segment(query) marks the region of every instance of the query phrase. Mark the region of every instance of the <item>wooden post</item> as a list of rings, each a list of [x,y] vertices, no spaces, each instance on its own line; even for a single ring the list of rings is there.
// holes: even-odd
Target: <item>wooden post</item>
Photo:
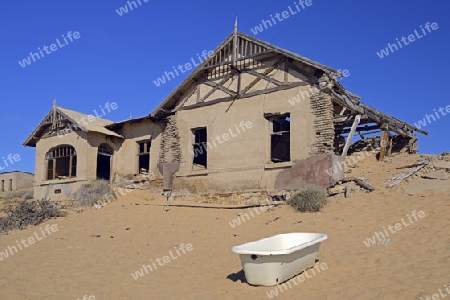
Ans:
[[[237,41],[238,20],[236,16],[236,19],[234,29],[233,43],[232,56],[232,65],[235,66],[236,66],[237,54],[237,47],[238,47],[237,43],[238,39]]]
[[[393,141],[393,137],[391,135],[389,138],[389,147],[388,149],[387,156],[391,156],[392,152]]]
[[[56,127],[56,110],[57,106],[56,101],[56,97],[53,102],[53,116],[52,114],[53,121],[53,125],[55,129]]]
[[[350,132],[348,136],[344,147],[343,152],[341,156],[344,157],[347,155],[347,152],[350,146],[357,126],[359,125],[360,121],[361,115],[356,115]]]
[[[387,156],[387,151],[389,140],[390,135],[387,124],[383,124],[381,127],[381,139],[380,144],[381,148],[380,150],[379,161],[383,161],[385,156]]]

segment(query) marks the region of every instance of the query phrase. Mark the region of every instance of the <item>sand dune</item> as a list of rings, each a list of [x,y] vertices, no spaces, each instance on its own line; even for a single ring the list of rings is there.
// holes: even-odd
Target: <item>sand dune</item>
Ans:
[[[391,190],[384,189],[384,182],[402,170],[396,168],[418,160],[420,156],[399,156],[385,162],[376,162],[374,158],[367,158],[351,169],[351,176],[367,177],[366,181],[376,188],[375,192],[352,191],[350,199],[340,196],[332,197],[322,213],[297,213],[285,205],[264,212],[233,228],[229,223],[247,209],[233,210],[175,207],[166,212],[161,205],[165,204],[165,199],[148,191],[134,191],[101,209],[88,209],[81,213],[72,212],[65,218],[53,219],[39,226],[0,236],[0,253],[19,241],[33,236],[47,225],[57,224],[58,230],[0,262],[0,299],[78,299],[91,295],[98,299],[268,299],[267,293],[274,287],[254,287],[245,283],[238,256],[229,251],[233,246],[276,234],[288,232],[319,232],[328,234],[328,240],[322,243],[319,254],[319,263],[327,263],[328,269],[279,294],[278,299],[418,299],[438,293],[450,282],[450,221],[450,192],[437,189],[420,191],[411,196],[399,189]],[[424,216],[386,237],[390,241],[385,244],[374,244],[367,247],[364,242],[378,232],[407,218],[414,211],[424,211]],[[135,280],[132,275],[141,267],[171,254],[176,257]],[[191,252],[176,254],[181,244],[192,244]],[[443,179],[441,185],[449,182]],[[177,200],[175,204],[184,203]]]

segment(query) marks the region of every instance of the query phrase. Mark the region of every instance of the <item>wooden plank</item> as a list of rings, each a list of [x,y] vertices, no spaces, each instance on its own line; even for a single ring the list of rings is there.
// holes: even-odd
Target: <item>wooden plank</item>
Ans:
[[[358,178],[354,177],[343,178],[342,182],[346,182],[353,181],[360,186],[371,192],[375,190],[375,188],[362,180]]]
[[[400,183],[416,173],[420,170],[426,166],[427,166],[430,161],[428,158],[427,160],[425,160],[420,164],[414,168],[406,172],[398,174],[386,182],[386,183],[389,188],[399,184]]]
[[[356,115],[350,132],[347,138],[347,140],[344,147],[343,152],[341,156],[344,157],[346,156],[355,132],[356,128],[358,125],[360,121],[361,115]]]

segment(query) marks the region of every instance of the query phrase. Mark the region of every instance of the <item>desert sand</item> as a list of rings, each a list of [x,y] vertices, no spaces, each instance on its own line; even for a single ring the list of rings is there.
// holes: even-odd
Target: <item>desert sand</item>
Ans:
[[[445,291],[445,285],[450,285],[450,189],[450,180],[433,181],[430,189],[417,187],[427,187],[419,175],[395,189],[385,189],[385,181],[404,170],[398,168],[423,159],[420,155],[397,155],[378,163],[374,157],[367,157],[348,170],[346,175],[362,177],[377,190],[368,192],[356,188],[351,191],[349,199],[339,195],[330,197],[323,211],[316,213],[299,213],[284,204],[259,214],[234,228],[229,223],[248,209],[233,210],[204,208],[173,207],[164,212],[165,198],[147,191],[134,191],[109,204],[102,209],[86,208],[80,214],[72,210],[67,217],[49,220],[40,226],[14,231],[0,237],[0,251],[38,234],[41,240],[0,261],[0,299],[75,299],[119,299],[269,299],[267,294],[275,287],[258,287],[247,285],[238,256],[230,251],[233,246],[277,234],[291,232],[315,232],[328,234],[328,239],[321,244],[317,263],[326,263],[327,269],[284,291],[274,299],[421,299]],[[403,222],[409,225],[389,235],[384,243],[366,246],[364,241],[391,225]],[[143,266],[169,255],[176,257],[135,280],[132,275]],[[40,235],[47,225],[57,224],[57,230],[46,237]],[[423,211],[425,217],[408,220],[413,211]],[[178,200],[170,203],[193,205],[197,203]],[[182,245],[192,244],[191,251],[180,251]],[[412,185],[414,192],[406,193],[404,189]]]

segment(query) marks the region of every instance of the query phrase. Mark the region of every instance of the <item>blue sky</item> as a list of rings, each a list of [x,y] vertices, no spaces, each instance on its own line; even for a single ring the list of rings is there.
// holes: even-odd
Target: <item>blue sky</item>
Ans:
[[[59,106],[87,113],[91,113],[107,102],[117,102],[118,108],[106,114],[105,118],[117,121],[149,114],[189,73],[183,74],[158,87],[152,82],[175,66],[189,62],[203,51],[213,50],[232,32],[235,18],[238,17],[240,31],[312,59],[336,69],[348,70],[350,75],[341,81],[346,88],[361,96],[365,103],[412,124],[450,103],[447,91],[450,44],[450,2],[445,0],[417,1],[413,0],[379,1],[348,0],[344,1],[311,0],[310,6],[300,7],[298,0],[266,1],[257,0],[216,2],[203,0],[181,1],[136,1],[138,7],[120,15],[115,11],[128,4],[125,0],[95,1],[38,1],[25,0],[4,2],[0,11],[0,37],[3,45],[0,58],[0,129],[0,166],[6,167],[3,159],[9,154],[18,155],[22,158],[2,171],[20,170],[34,172],[35,148],[23,147],[22,143],[49,111],[55,97]],[[422,128],[431,134],[427,137],[419,134],[419,149],[421,153],[440,153],[450,150],[450,117],[439,114],[440,118]],[[411,34],[415,29],[422,37],[380,59],[377,53],[382,49]],[[278,13],[288,11],[289,17],[255,35],[251,29]],[[62,46],[56,48],[23,68],[18,62],[28,57],[30,53],[57,43],[57,38]],[[424,35],[420,29],[428,22],[436,22],[439,28]],[[78,39],[67,40],[68,31],[79,33]],[[295,4],[302,9],[294,15],[289,13],[289,5],[295,12]]]

